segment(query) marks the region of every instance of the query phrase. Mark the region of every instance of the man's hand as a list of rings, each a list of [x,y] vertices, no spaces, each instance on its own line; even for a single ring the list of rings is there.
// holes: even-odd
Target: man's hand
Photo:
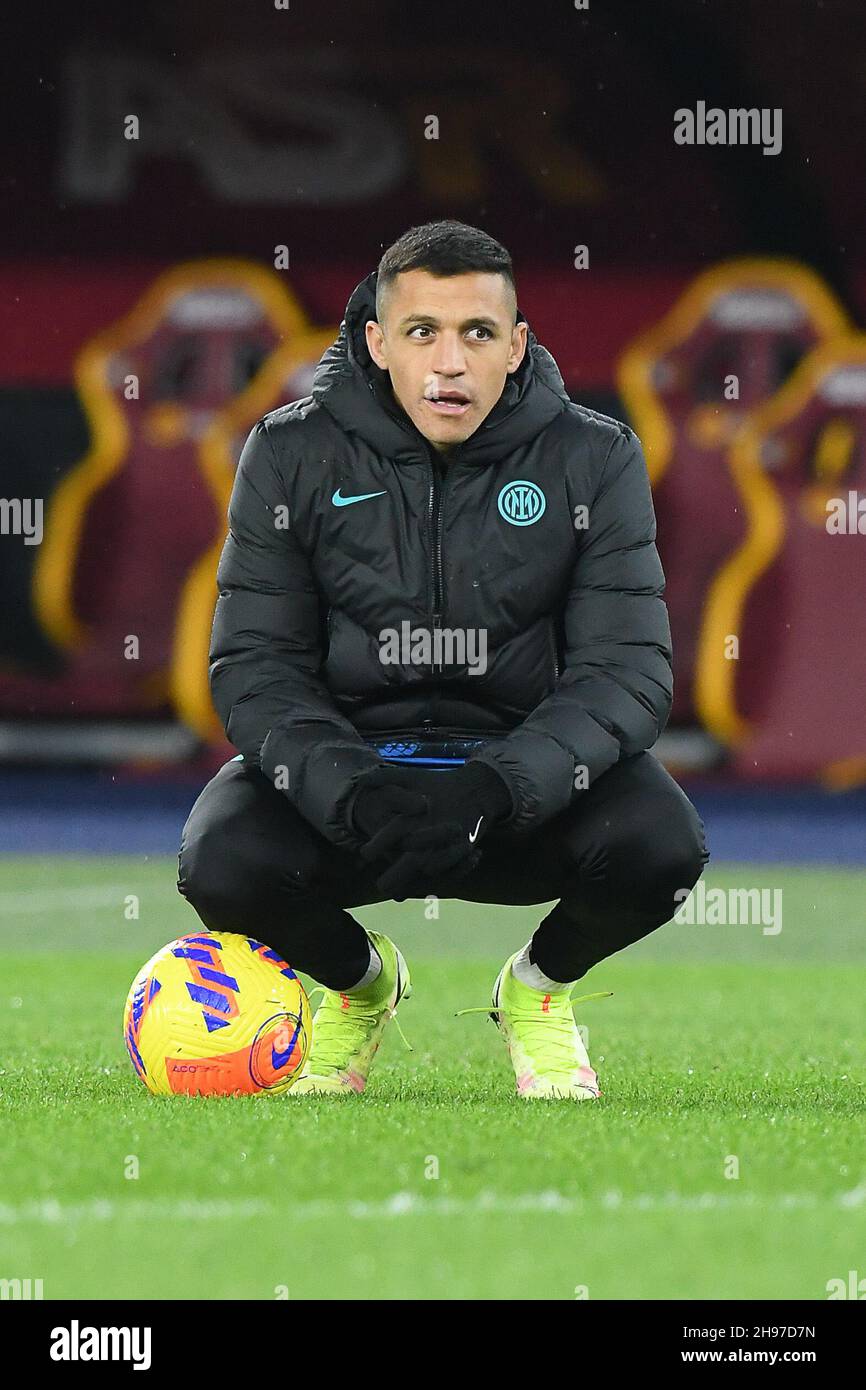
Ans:
[[[362,858],[376,869],[383,866],[377,877],[378,886],[390,897],[402,897],[413,887],[418,894],[444,880],[457,881],[478,864],[483,836],[510,813],[511,797],[502,778],[484,763],[470,762],[454,771],[438,772],[398,765],[376,771],[380,786],[412,798],[423,797],[426,812],[419,818],[416,812],[394,816],[369,838],[361,852]]]
[[[411,786],[394,778],[390,767],[386,765],[365,772],[359,780],[347,812],[350,829],[365,845],[375,837],[387,849],[410,830],[419,827],[428,810],[428,799]]]

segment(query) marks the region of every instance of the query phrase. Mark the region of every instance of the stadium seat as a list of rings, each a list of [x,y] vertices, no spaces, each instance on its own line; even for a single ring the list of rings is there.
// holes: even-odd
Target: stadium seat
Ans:
[[[700,275],[663,320],[629,347],[618,364],[619,387],[632,424],[643,442],[655,498],[659,547],[667,579],[667,597],[673,637],[675,690],[671,724],[695,722],[693,671],[704,603],[713,575],[744,537],[744,522],[726,460],[731,441],[755,409],[775,393],[812,345],[847,328],[846,315],[820,279],[804,265],[785,260],[751,258],[723,263]]]
[[[179,719],[205,742],[223,744],[224,732],[212,706],[208,675],[208,656],[213,615],[216,601],[216,570],[226,531],[223,523],[209,546],[189,571],[179,594],[171,651],[169,685],[170,700]],[[223,490],[223,517],[227,508],[237,462],[248,432],[262,415],[288,401],[310,394],[314,369],[318,358],[336,337],[338,329],[318,331],[311,340],[308,334],[301,354],[297,339],[290,339],[275,350],[254,386],[215,416],[200,442],[200,455],[210,477],[221,479]],[[314,356],[310,351],[310,341],[316,345]]]
[[[235,463],[209,448],[210,429],[217,421],[229,431],[275,393],[272,359],[280,345],[280,375],[316,360],[335,332],[311,328],[293,296],[276,273],[242,260],[207,260],[181,265],[160,276],[128,315],[85,346],[76,363],[76,383],[88,420],[92,442],[86,456],[60,480],[48,505],[44,538],[34,569],[33,602],[41,627],[65,657],[65,668],[57,678],[4,677],[0,708],[6,716],[171,716],[171,676],[178,606],[189,577],[207,560],[214,599],[214,549],[221,541]]]
[[[750,779],[817,777],[840,789],[866,780],[866,335],[847,335],[818,346],[803,362],[785,387],[756,413],[730,450],[730,469],[745,527],[745,537],[712,582],[701,632],[695,680],[696,706],[708,730],[730,747],[734,771]]]

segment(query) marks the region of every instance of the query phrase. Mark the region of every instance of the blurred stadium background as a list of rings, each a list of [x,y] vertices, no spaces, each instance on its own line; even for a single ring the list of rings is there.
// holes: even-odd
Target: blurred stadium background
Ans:
[[[293,1296],[567,1297],[588,1280],[595,1298],[817,1297],[862,1259],[864,1210],[862,1010],[866,868],[866,533],[855,507],[866,495],[866,203],[862,189],[866,32],[860,0],[743,0],[731,7],[691,0],[402,5],[393,0],[209,0],[207,5],[89,3],[10,15],[0,253],[0,683],[0,1276],[45,1276],[46,1296],[268,1297],[291,1274]],[[417,902],[364,910],[365,924],[393,931],[413,964],[412,1058],[387,1041],[363,1115],[260,1101],[193,1110],[152,1101],[135,1082],[121,1042],[122,998],[141,962],[196,921],[174,890],[174,857],[189,805],[230,752],[207,700],[206,657],[217,559],[234,467],[249,426],[268,409],[304,394],[352,290],[406,227],[446,216],[483,226],[513,252],[522,312],[556,359],[574,399],[629,421],[642,437],[652,478],[675,644],[676,709],[658,751],[687,787],[708,825],[712,885],[784,892],[784,929],[667,927],[593,973],[591,986],[616,995],[588,1017],[608,1099],[591,1113],[546,1114],[541,1165],[537,1115],[521,1111],[496,1040],[450,1013],[485,999],[496,970],[539,921],[536,909],[486,910],[448,902],[432,923]],[[783,147],[676,145],[673,112],[698,105],[783,112]],[[845,502],[845,534],[827,530],[827,501]],[[42,542],[16,529],[44,503]],[[425,1183],[422,1157],[442,1155],[442,1183]],[[740,1154],[744,1181],[729,1185],[723,1163]],[[374,1213],[391,1220],[385,1242],[369,1237]],[[141,1182],[126,1183],[128,1155],[141,1157]]]
[[[866,41],[856,4],[799,5],[794,26],[784,0],[743,0],[736,18],[703,3],[512,6],[439,4],[434,18],[393,3],[242,7],[225,0],[184,16],[168,3],[131,10],[96,2],[82,15],[58,8],[40,41],[22,36],[8,92],[17,114],[9,135],[0,275],[0,463],[3,499],[42,499],[44,540],[0,536],[0,823],[6,850],[174,847],[182,806],[228,753],[208,702],[205,665],[214,571],[235,461],[248,428],[266,409],[305,393],[351,290],[406,226],[448,214],[487,228],[513,251],[523,312],[558,362],[573,398],[629,421],[642,437],[653,481],[675,643],[677,704],[660,752],[716,811],[715,854],[735,858],[760,833],[772,859],[778,826],[789,852],[862,856],[866,770],[866,571],[863,534],[829,535],[826,500],[864,490],[866,395],[866,232],[856,153],[866,67]],[[697,103],[784,111],[782,152],[766,156],[758,146],[676,146],[672,112]]]

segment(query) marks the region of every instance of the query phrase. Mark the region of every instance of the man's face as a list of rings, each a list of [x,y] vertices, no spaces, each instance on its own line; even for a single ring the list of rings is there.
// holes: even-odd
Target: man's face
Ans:
[[[442,278],[418,269],[400,273],[388,288],[382,325],[370,319],[365,328],[368,348],[375,364],[389,372],[394,396],[425,438],[441,452],[464,441],[479,427],[501,395],[507,376],[518,368],[526,348],[527,324],[515,325],[510,285],[500,274],[472,271]]]

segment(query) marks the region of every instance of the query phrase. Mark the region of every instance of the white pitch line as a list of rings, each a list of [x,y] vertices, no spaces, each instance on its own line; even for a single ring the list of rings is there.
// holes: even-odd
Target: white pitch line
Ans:
[[[203,1221],[272,1215],[277,1209],[272,1203],[252,1199],[243,1201],[221,1200],[197,1200],[131,1199],[124,1201],[97,1199],[75,1203],[64,1203],[54,1199],[26,1202],[18,1206],[0,1203],[0,1226],[29,1223],[56,1225],[82,1222],[95,1223],[116,1221],[124,1216],[146,1220],[157,1219]]]
[[[625,1194],[615,1190],[588,1197],[569,1197],[556,1191],[507,1194],[483,1191],[472,1197],[430,1197],[402,1191],[378,1201],[321,1199],[285,1205],[261,1199],[242,1200],[96,1199],[87,1202],[65,1203],[52,1199],[13,1205],[0,1203],[0,1226],[30,1223],[54,1225],[135,1220],[208,1221],[289,1215],[292,1222],[337,1218],[345,1220],[377,1220],[417,1216],[462,1217],[486,1214],[512,1216],[521,1214],[590,1215],[595,1212],[683,1212],[824,1210],[834,1207],[847,1211],[866,1205],[866,1184],[826,1198],[813,1193],[741,1194],[711,1192],[686,1194],[676,1192]]]
[[[134,890],[135,884],[98,886],[86,885],[64,888],[35,888],[31,890],[0,891],[0,917],[8,915],[34,915],[70,907],[95,909],[112,908],[122,911],[126,900]],[[150,883],[147,888],[148,899],[154,895],[154,889]]]

